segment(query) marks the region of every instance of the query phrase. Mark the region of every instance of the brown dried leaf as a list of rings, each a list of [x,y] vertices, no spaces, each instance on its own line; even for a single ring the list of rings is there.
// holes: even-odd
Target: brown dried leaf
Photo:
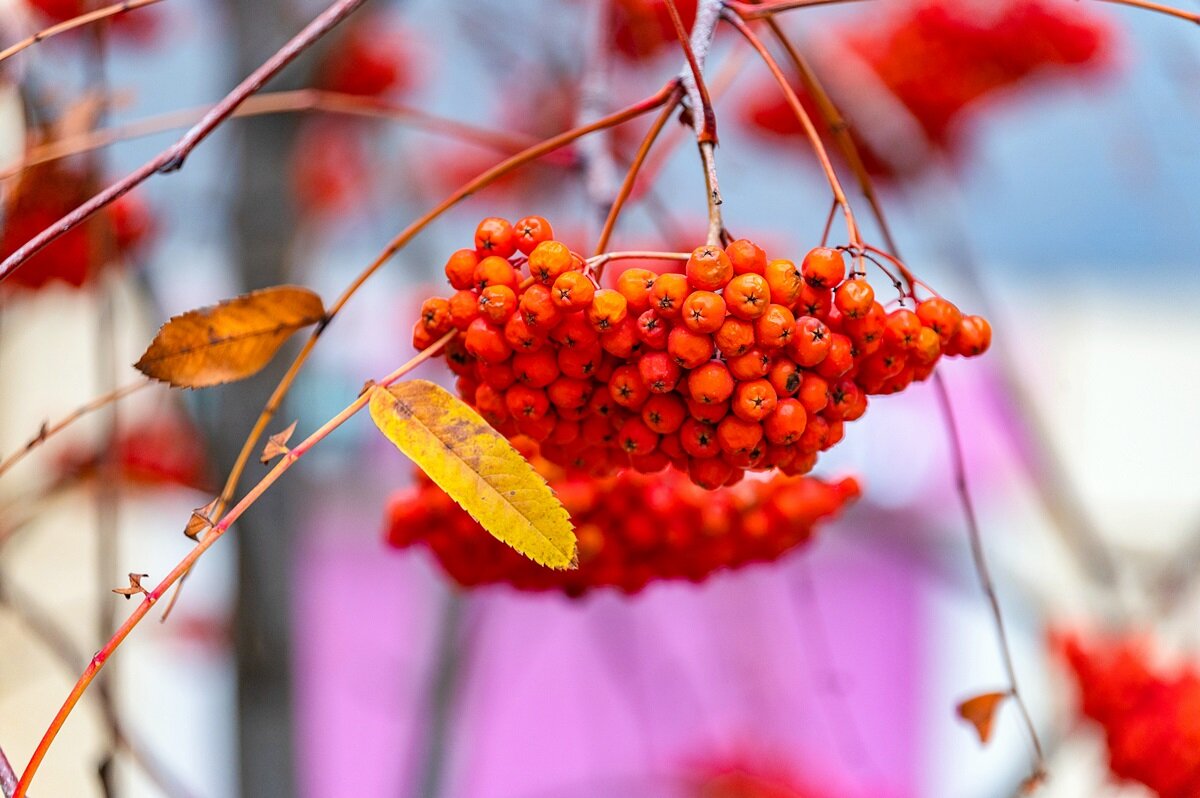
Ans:
[[[996,711],[1004,700],[1010,697],[1010,692],[991,692],[978,695],[965,700],[958,705],[957,712],[959,716],[973,725],[982,743],[986,744],[990,738]]]
[[[321,321],[325,315],[322,299],[309,289],[292,286],[278,286],[252,292],[209,307],[193,310],[173,318],[164,324],[135,367],[150,377],[166,382],[176,387],[201,388],[250,377],[266,365],[286,340],[297,330]]]
[[[148,591],[141,585],[141,579],[148,578],[148,574],[128,573],[129,587],[112,589],[112,592],[124,596],[127,600],[135,595],[149,595]]]
[[[214,499],[202,507],[194,509],[187,525],[184,530],[184,534],[193,540],[198,540],[201,533],[212,527],[214,523],[211,518],[211,514],[214,510],[219,500],[220,499]]]
[[[286,454],[290,451],[286,444],[293,434],[298,423],[298,420],[292,422],[289,426],[280,432],[269,437],[260,459],[264,465],[268,463],[276,457]]]

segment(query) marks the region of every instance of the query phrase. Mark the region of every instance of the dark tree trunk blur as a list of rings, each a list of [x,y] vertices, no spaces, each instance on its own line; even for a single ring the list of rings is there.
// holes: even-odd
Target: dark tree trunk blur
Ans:
[[[267,493],[237,526],[238,575],[235,632],[238,690],[238,747],[241,795],[251,798],[290,798],[296,794],[293,742],[290,605],[296,514],[288,498],[303,494],[291,478]],[[287,160],[299,118],[286,114],[240,121],[230,126],[237,153],[230,223],[231,248],[242,290],[288,282],[287,250],[296,222],[287,183]],[[259,65],[307,21],[288,0],[225,0],[231,29],[229,86],[234,84]],[[289,352],[283,352],[263,375],[223,391],[213,430],[223,473],[227,474],[251,425],[287,365]],[[296,88],[304,83],[306,59],[270,83],[269,90]],[[252,459],[242,483],[251,485],[262,469]],[[287,422],[286,403],[269,432]]]

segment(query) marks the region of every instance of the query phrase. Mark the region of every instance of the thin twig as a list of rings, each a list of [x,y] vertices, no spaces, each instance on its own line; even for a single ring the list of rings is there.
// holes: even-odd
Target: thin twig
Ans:
[[[444,117],[405,105],[378,98],[309,88],[263,93],[248,97],[232,115],[235,119],[281,113],[318,112],[387,120],[403,123],[418,129],[511,154],[533,145],[536,141],[532,137],[484,128]],[[104,130],[98,130],[45,143],[35,147],[18,160],[0,171],[0,180],[8,179],[33,166],[118,143],[192,125],[204,116],[210,106],[168,112]],[[554,161],[566,166],[574,165],[574,158],[565,152]]]
[[[813,150],[830,185],[835,200],[842,209],[845,220],[849,242],[853,246],[861,246],[861,238],[854,215],[827,151],[810,117],[775,59],[770,54],[761,40],[737,14],[727,13],[723,16],[746,40],[758,54],[780,87],[790,108],[802,126]]]
[[[83,222],[103,208],[157,173],[167,174],[179,170],[193,149],[234,113],[245,99],[260,89],[265,83],[335,26],[361,6],[366,0],[336,0],[217,104],[176,143],[130,174],[94,196],[15,251],[0,266],[1,282],[41,249]]]
[[[680,76],[688,98],[695,132],[705,178],[708,218],[707,243],[712,246],[723,244],[724,230],[721,209],[723,201],[720,191],[715,161],[715,147],[718,141],[715,114],[703,75],[703,67],[714,36],[723,5],[722,0],[700,0],[690,37],[685,30],[674,0],[666,0],[666,5],[687,61],[687,67]]]
[[[160,2],[162,0],[124,0],[124,1],[91,11],[48,27],[12,45],[0,52],[0,63],[22,51],[52,37],[107,18]]]
[[[678,84],[675,89],[643,139],[610,208],[595,249],[595,254],[600,254],[607,248],[619,217],[636,184],[638,176],[654,143],[675,111],[683,94],[682,84]]]
[[[153,384],[150,380],[142,379],[136,382],[126,385],[84,404],[53,424],[44,424],[38,432],[19,450],[0,462],[0,477],[32,451],[49,439],[89,413],[96,411]]]
[[[318,443],[369,404],[371,391],[365,389],[357,399],[282,457],[270,471],[231,509],[212,528],[144,599],[101,649],[93,656],[39,743],[18,784],[13,798],[24,798],[37,771],[63,724],[110,657],[160,598],[189,571],[198,559],[293,465]],[[387,387],[427,360],[440,353],[446,344],[457,334],[456,330],[448,333],[428,348],[376,383],[379,387]]]
[[[17,783],[17,777],[11,765],[4,752],[2,747],[0,747],[0,793],[6,798],[11,798],[15,791]]]
[[[1045,757],[1039,736],[1026,703],[1020,692],[1003,616],[987,562],[981,534],[968,483],[962,443],[952,403],[942,375],[935,371],[933,381],[950,445],[955,478],[955,483],[967,524],[972,560],[982,589],[987,599],[998,639],[1010,694],[1018,708],[1031,739],[1035,755],[1034,770],[1030,782],[1038,780],[1045,775]]]

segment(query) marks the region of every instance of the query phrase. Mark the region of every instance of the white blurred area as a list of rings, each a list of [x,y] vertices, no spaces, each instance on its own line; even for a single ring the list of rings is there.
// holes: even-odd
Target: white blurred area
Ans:
[[[97,615],[104,606],[114,610],[117,624],[137,605],[109,591],[128,585],[128,572],[146,573],[152,588],[193,545],[181,534],[192,510],[212,498],[185,488],[132,487],[119,490],[114,570],[98,574],[97,500],[103,488],[96,476],[40,499],[65,452],[90,451],[104,440],[104,410],[80,421],[33,453],[0,479],[0,569],[5,601],[0,607],[0,738],[18,773],[89,658],[101,646]],[[233,548],[217,545],[200,561],[168,623],[158,623],[165,601],[156,606],[111,659],[100,677],[109,679],[123,735],[139,755],[176,783],[170,794],[197,796],[236,795],[235,673],[227,639],[235,591]],[[20,448],[48,420],[56,420],[105,391],[97,375],[98,324],[103,301],[100,294],[55,288],[4,300],[0,318],[0,458]],[[110,743],[96,683],[92,685],[65,725],[38,774],[35,796],[100,796],[96,767]],[[156,328],[129,285],[119,277],[109,281],[117,332],[116,346],[121,385],[138,377],[131,367]],[[117,777],[121,796],[157,796],[165,794],[123,747],[117,750]],[[118,418],[142,420],[170,409],[165,388],[156,385],[119,403]],[[64,638],[61,645],[47,643],[47,635]]]

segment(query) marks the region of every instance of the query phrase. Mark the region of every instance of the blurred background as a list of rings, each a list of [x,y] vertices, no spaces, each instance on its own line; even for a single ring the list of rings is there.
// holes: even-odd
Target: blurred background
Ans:
[[[337,431],[271,490],[196,567],[165,624],[154,609],[70,718],[34,785],[36,796],[791,796],[979,798],[1015,795],[1030,771],[1031,742],[1012,703],[1002,705],[987,747],[954,712],[958,701],[1008,685],[993,624],[971,560],[946,432],[931,385],[877,400],[817,468],[823,477],[857,476],[864,495],[786,557],[690,583],[655,581],[633,596],[602,588],[577,598],[497,586],[460,590],[425,549],[386,546],[388,497],[411,482],[411,465],[361,417]],[[1197,723],[1196,563],[1200,563],[1199,261],[1200,32],[1175,18],[1113,4],[1067,0],[889,0],[797,10],[779,18],[855,130],[906,264],[941,293],[992,322],[996,342],[986,358],[942,364],[1021,685],[1046,748],[1050,778],[1037,794],[1059,798],[1200,795]],[[373,0],[265,87],[254,115],[227,121],[176,173],[151,179],[105,216],[106,235],[58,244],[0,286],[0,459],[88,400],[138,380],[132,365],[167,317],[259,287],[295,282],[332,300],[395,234],[465,181],[522,146],[652,94],[683,62],[659,1]],[[214,498],[259,410],[289,361],[287,351],[255,379],[192,393],[153,385],[70,426],[0,478],[0,746],[19,772],[86,661],[134,605],[109,592],[137,572],[154,585],[193,545],[182,533],[192,511]],[[315,0],[167,0],[38,44],[0,64],[0,188],[4,255],[100,188],[150,159],[325,6]],[[503,179],[441,217],[378,272],[328,329],[270,431],[297,420],[304,436],[412,354],[411,328],[422,298],[447,294],[442,266],[485,216],[545,215],[582,252],[600,232],[595,184],[611,168],[619,179],[650,120],[643,119]],[[730,29],[720,28],[707,68],[716,104],[725,223],[775,256],[798,259],[821,239],[830,191],[766,71]],[[687,130],[673,120],[651,156],[652,185],[638,189],[610,249],[692,249],[705,235],[703,177]],[[94,6],[71,0],[0,0],[0,47]],[[1131,741],[1089,695],[1117,692],[1158,677],[1154,714]],[[315,108],[304,87],[359,99],[354,112]],[[884,244],[859,192],[852,193],[868,241]],[[419,374],[451,386],[451,374],[436,362]],[[1145,776],[1144,759],[1172,772]],[[252,462],[244,486],[265,472]]]

